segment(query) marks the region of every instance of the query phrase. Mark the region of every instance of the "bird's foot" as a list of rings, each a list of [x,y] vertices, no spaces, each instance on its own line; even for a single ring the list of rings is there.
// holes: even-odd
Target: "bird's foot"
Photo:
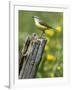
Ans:
[[[45,33],[43,32],[40,37],[41,38],[43,38],[44,40],[45,36]]]

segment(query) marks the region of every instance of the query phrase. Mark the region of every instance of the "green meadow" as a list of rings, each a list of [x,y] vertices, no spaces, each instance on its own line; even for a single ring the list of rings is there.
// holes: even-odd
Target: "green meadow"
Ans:
[[[52,30],[46,31],[45,38],[46,36],[47,41],[44,51],[42,59],[37,72],[36,77],[37,78],[48,78],[59,77],[63,77],[63,13],[61,12],[48,12],[28,11],[19,10],[18,14],[18,18],[19,22],[18,20],[19,31],[18,36],[19,36],[18,40],[19,38],[19,52],[20,54],[23,47],[24,42],[27,36],[28,35],[32,35],[32,33],[35,33],[39,36],[41,36],[42,32],[43,31],[41,31],[36,27],[33,19],[32,16],[37,16],[41,18],[45,22],[49,25],[58,30],[54,31],[56,30]]]

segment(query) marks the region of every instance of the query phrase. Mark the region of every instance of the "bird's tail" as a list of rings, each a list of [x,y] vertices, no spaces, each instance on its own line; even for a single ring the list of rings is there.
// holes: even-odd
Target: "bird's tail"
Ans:
[[[50,26],[48,26],[48,30],[51,29],[56,30],[56,29]]]
[[[52,27],[51,28],[51,29],[56,30],[58,30]]]

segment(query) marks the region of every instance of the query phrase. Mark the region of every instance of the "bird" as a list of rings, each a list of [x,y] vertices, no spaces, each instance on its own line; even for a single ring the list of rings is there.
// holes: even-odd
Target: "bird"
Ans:
[[[42,31],[42,35],[41,36],[45,33],[45,30],[49,30],[52,29],[56,30],[56,29],[49,25],[37,16],[32,16],[32,17],[34,20],[36,27]]]

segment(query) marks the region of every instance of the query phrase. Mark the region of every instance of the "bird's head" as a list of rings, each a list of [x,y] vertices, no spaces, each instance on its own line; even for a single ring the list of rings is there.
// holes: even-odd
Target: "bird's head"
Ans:
[[[33,18],[35,22],[39,22],[39,18],[40,17],[36,16],[31,17]]]
[[[32,16],[32,18],[36,19],[40,19],[39,18],[38,16]]]

